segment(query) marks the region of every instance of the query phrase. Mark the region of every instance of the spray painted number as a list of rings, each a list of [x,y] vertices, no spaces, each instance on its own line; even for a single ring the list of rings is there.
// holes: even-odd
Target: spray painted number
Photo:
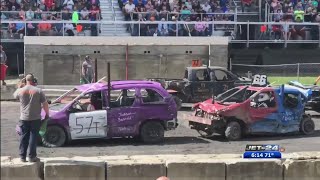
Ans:
[[[85,133],[85,132],[89,134],[91,129],[95,129],[95,133],[98,133],[98,124],[101,122],[93,122],[93,117],[91,116],[87,116],[89,117],[77,117],[76,120],[76,128],[73,128],[79,130],[75,133],[78,134]],[[89,123],[90,121],[89,126],[86,127],[85,128],[83,124],[88,124],[88,121]],[[81,123],[81,119],[84,119],[85,123]],[[84,128],[88,130],[84,132]]]
[[[106,110],[98,110],[100,111],[85,112],[75,113],[71,113],[69,116],[69,123],[70,129],[71,139],[80,139],[93,138],[106,137],[107,135],[107,128],[106,130],[107,124],[107,114]]]
[[[267,84],[267,76],[265,75],[255,75],[253,80],[252,85],[266,86]]]

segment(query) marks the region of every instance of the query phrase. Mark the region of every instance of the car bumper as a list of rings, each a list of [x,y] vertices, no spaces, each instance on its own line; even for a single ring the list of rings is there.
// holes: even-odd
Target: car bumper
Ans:
[[[166,129],[168,130],[172,130],[176,129],[178,125],[178,121],[177,118],[175,118],[166,122]]]
[[[206,118],[195,116],[191,114],[184,114],[183,117],[183,119],[190,122],[194,122],[202,124],[210,125],[212,124],[212,120],[210,120],[207,118]]]

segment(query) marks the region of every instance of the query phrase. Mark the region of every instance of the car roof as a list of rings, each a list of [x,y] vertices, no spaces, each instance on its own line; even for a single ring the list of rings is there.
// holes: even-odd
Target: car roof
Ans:
[[[140,87],[146,86],[147,87],[152,87],[159,88],[159,85],[161,88],[161,84],[157,82],[152,81],[140,80],[122,80],[118,81],[111,81],[111,87],[115,89],[122,88],[134,88],[139,86]],[[108,83],[104,81],[103,81],[99,83],[94,83],[81,85],[74,87],[78,90],[82,92],[86,91],[89,92],[95,91],[104,90],[108,89]]]
[[[311,92],[310,90],[306,90],[293,86],[285,84],[284,87],[284,93],[298,93],[298,94],[300,93],[306,97],[308,97],[309,96]],[[267,87],[262,87],[250,86],[249,85],[248,90],[256,91],[260,91],[263,90],[264,92],[267,91],[273,91],[280,92],[281,90],[281,86]],[[243,88],[247,86],[245,86],[240,86],[240,88]]]
[[[198,70],[207,69],[207,66],[202,66],[198,67],[188,67],[185,69],[191,70],[189,69],[193,70],[191,69]],[[216,69],[223,70],[227,71],[227,69],[223,67],[217,66],[209,66],[209,69]]]
[[[248,86],[248,90],[255,91],[261,91],[259,90],[269,91],[274,90],[274,87],[262,87],[252,86]],[[238,86],[241,88],[247,87],[245,86]]]

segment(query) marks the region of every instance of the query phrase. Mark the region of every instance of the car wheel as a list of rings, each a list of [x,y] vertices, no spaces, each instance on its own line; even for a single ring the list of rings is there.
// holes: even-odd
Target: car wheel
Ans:
[[[147,122],[143,124],[141,128],[140,135],[141,140],[145,143],[155,143],[162,142],[164,139],[164,128],[159,122],[151,121],[152,122]]]
[[[235,140],[239,140],[241,138],[242,134],[241,127],[239,123],[235,121],[232,121],[227,124],[227,127],[225,131],[225,137],[229,140],[233,141]]]
[[[182,101],[178,96],[174,95],[172,96],[176,104],[177,108],[177,110],[180,110],[182,106]]]
[[[300,124],[300,132],[306,135],[309,135],[313,133],[315,129],[315,124],[313,120],[309,117],[304,117]]]
[[[47,147],[60,147],[64,145],[66,141],[66,134],[62,127],[56,126],[48,126],[47,129],[47,131],[42,140],[44,146]]]

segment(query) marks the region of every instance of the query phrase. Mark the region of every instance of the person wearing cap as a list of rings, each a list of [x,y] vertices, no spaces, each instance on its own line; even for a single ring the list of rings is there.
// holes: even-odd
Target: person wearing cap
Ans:
[[[85,84],[92,83],[94,78],[94,74],[93,65],[91,61],[91,58],[87,55],[85,58],[85,60],[82,65],[82,76],[80,82],[81,84]]]
[[[169,24],[168,30],[169,34],[169,36],[175,36],[179,35],[180,37],[181,33],[179,33],[179,29],[176,28],[180,25],[176,24]],[[171,17],[172,21],[176,22],[177,20],[178,19],[174,16]],[[177,33],[178,30],[178,35]],[[181,27],[180,29],[182,29]]]
[[[25,78],[24,86],[22,86],[15,91],[13,95],[15,99],[19,100],[20,104],[20,115],[19,126],[21,130],[20,139],[19,152],[21,162],[26,162],[27,150],[29,146],[29,152],[28,156],[29,158],[29,162],[36,162],[40,160],[37,157],[37,144],[41,122],[41,111],[43,106],[45,114],[45,119],[49,118],[49,110],[48,103],[46,99],[45,95],[41,89],[36,86],[37,79],[31,74],[27,74]]]

